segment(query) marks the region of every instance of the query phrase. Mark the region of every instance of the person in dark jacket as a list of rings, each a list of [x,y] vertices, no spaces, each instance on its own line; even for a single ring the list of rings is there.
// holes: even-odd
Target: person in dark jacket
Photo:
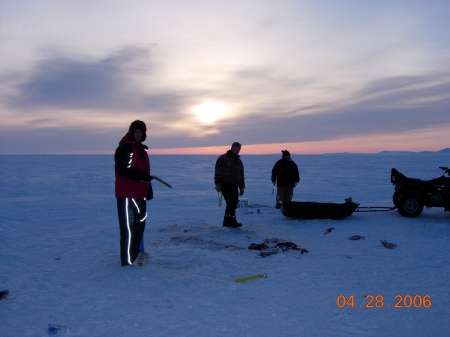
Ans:
[[[271,180],[275,187],[275,182],[277,182],[276,208],[281,208],[282,203],[286,201],[291,201],[293,197],[293,190],[300,180],[300,176],[299,174],[298,167],[295,162],[291,159],[289,151],[283,149],[282,154],[282,159],[278,160],[273,167],[272,172]]]
[[[120,233],[120,254],[122,266],[132,265],[135,266],[143,265],[148,259],[148,254],[138,251],[140,246],[145,228],[145,221],[147,216],[146,209],[146,200],[153,199],[153,192],[151,184],[152,177],[150,175],[150,161],[147,153],[148,147],[142,143],[146,138],[146,126],[143,121],[137,120],[132,122],[127,133],[120,142],[115,152],[114,160],[115,164],[115,196],[117,199],[117,205]]]
[[[236,228],[242,226],[242,224],[237,222],[236,217],[236,212],[239,196],[243,195],[245,187],[244,167],[239,155],[241,148],[241,143],[235,142],[231,145],[231,149],[217,159],[215,167],[215,177],[214,175],[215,188],[217,192],[222,192],[224,198],[226,202],[226,206],[223,224],[224,227],[232,227]]]

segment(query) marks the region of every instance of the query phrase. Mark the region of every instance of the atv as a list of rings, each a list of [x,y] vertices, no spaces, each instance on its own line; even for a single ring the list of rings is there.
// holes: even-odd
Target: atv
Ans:
[[[393,201],[400,214],[405,217],[416,217],[422,213],[424,206],[428,208],[433,207],[444,207],[444,211],[450,211],[450,169],[447,167],[440,167],[445,173],[441,176],[428,181],[407,177],[394,168],[391,171],[391,181],[395,186],[395,191],[393,195]],[[449,177],[445,177],[446,173]]]

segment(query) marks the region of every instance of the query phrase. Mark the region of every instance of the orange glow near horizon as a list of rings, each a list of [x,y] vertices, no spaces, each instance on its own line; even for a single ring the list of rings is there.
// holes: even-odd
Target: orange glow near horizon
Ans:
[[[410,151],[414,152],[427,151],[438,151],[450,147],[450,131],[446,128],[435,128],[431,129],[410,131],[402,133],[381,135],[361,135],[334,140],[311,142],[286,143],[264,144],[243,144],[240,155],[278,154],[283,150],[287,149],[293,154],[317,154],[346,152],[353,153],[377,153],[381,151]],[[149,148],[148,154],[165,154],[169,155],[182,154],[203,155],[222,154],[229,150],[230,146],[222,146],[199,147],[181,148],[155,149]],[[106,150],[102,151],[85,151],[73,152],[70,154],[113,154],[115,150]]]
[[[249,154],[277,154],[286,149],[295,154],[317,154],[347,152],[354,153],[377,153],[381,151],[411,151],[415,152],[424,151],[438,151],[450,146],[450,134],[448,128],[436,128],[432,129],[410,131],[402,133],[381,135],[361,135],[334,140],[311,142],[286,143],[266,144],[254,144],[246,145],[244,142],[241,152],[242,155]],[[222,154],[230,148],[226,146],[215,146],[213,147],[181,148],[163,149],[149,149],[148,154]]]

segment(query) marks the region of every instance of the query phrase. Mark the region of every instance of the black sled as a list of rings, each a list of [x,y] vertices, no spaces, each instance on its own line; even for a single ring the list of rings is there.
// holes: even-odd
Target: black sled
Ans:
[[[281,211],[284,216],[300,219],[325,219],[340,220],[349,216],[358,208],[359,204],[354,202],[336,203],[307,202],[306,202],[289,201],[291,202],[284,202],[281,207]]]

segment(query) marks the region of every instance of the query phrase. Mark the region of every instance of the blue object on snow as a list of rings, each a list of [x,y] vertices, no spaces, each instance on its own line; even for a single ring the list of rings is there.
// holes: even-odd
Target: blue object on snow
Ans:
[[[56,326],[49,325],[48,328],[48,334],[49,336],[53,336],[57,334],[61,331],[61,328]]]

